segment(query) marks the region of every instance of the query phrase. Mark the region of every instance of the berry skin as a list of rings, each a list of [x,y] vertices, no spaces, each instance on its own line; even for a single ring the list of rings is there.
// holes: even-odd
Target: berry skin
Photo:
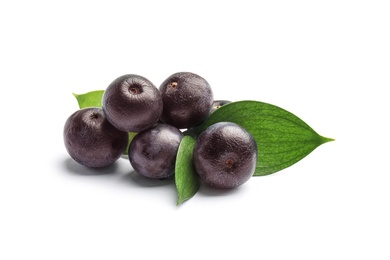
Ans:
[[[161,95],[158,89],[147,79],[141,76],[133,74],[128,74],[117,78],[108,86],[103,95],[102,102],[103,110],[109,122],[121,131],[130,132],[139,132],[151,127],[156,124],[160,117],[162,112],[163,106]]]
[[[206,80],[198,75],[188,72],[180,72],[174,74],[169,77],[160,85],[159,89],[161,93],[163,101],[163,112],[161,118],[162,121],[181,129],[186,128],[190,128],[199,124],[209,115],[213,101],[213,94],[210,86]]]
[[[128,141],[128,134],[117,129],[108,122],[101,108],[85,108],[77,111],[68,118],[65,124],[63,134],[65,147],[70,156],[78,163],[87,167],[96,168],[102,168],[110,165],[116,161],[126,149]]]
[[[234,188],[243,184],[250,179],[254,173],[257,161],[257,145],[252,135],[246,130],[237,124],[229,122],[221,122],[212,125],[199,135],[194,148],[193,160],[195,168],[202,181],[208,185],[217,188],[225,189]]]
[[[229,103],[231,103],[231,101],[225,100],[214,100],[212,106],[210,113],[214,112],[214,111],[223,106]]]
[[[146,177],[151,178],[165,179],[173,176],[178,148],[183,135],[180,130],[172,126],[165,124],[158,124],[153,127],[137,134],[131,142],[128,153],[130,163],[136,172]]]

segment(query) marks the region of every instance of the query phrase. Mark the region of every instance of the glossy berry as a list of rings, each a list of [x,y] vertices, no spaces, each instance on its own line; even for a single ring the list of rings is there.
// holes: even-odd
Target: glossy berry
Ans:
[[[214,112],[216,110],[222,106],[227,105],[225,104],[231,103],[231,101],[225,100],[214,100],[212,106],[210,113]]]
[[[229,122],[222,122],[212,125],[199,135],[194,148],[193,160],[195,168],[202,181],[208,185],[217,188],[233,188],[241,185],[250,179],[255,170],[257,159],[257,147],[253,136],[246,130],[237,124]]]
[[[99,168],[107,166],[115,162],[126,149],[128,141],[128,134],[117,129],[108,122],[101,108],[84,108],[73,113],[67,120],[65,124],[63,134],[65,146],[70,156],[78,163],[87,167],[95,168]]]
[[[131,165],[136,172],[146,177],[162,179],[171,177],[174,173],[177,151],[183,135],[180,130],[172,126],[165,124],[159,124],[151,128],[137,134],[132,141],[129,148],[128,154]]]
[[[120,130],[127,132],[138,132],[146,129],[156,124],[159,119],[162,112],[163,106],[161,95],[158,89],[147,79],[141,76],[132,74],[128,74],[117,78],[108,86],[103,95],[102,104],[103,110],[110,123]]]
[[[161,85],[159,89],[162,95],[163,105],[162,121],[181,129],[195,126],[202,122],[209,115],[213,100],[213,94],[210,86],[206,80],[198,75],[188,72],[179,72],[181,73],[176,73],[167,78]]]

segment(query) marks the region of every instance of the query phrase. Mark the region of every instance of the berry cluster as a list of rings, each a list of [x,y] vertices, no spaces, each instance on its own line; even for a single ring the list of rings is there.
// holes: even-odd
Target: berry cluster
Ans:
[[[130,74],[119,77],[112,82],[104,92],[102,100],[102,108],[94,107],[84,108],[77,111],[68,118],[64,127],[64,143],[69,154],[75,161],[87,167],[98,168],[107,166],[115,162],[125,151],[128,147],[128,157],[131,165],[136,172],[146,177],[160,179],[169,178],[174,175],[176,157],[183,134],[182,130],[195,127],[204,121],[216,108],[230,102],[223,100],[214,100],[212,90],[208,82],[203,78],[193,73],[181,72],[170,76],[158,88],[146,78],[138,75]],[[254,139],[250,133],[235,123],[227,122],[221,122],[210,126],[197,137],[193,154],[193,163],[196,171],[203,182],[217,188],[234,188],[246,182],[254,173],[257,160],[257,147]],[[128,132],[134,132],[138,133],[128,145]]]

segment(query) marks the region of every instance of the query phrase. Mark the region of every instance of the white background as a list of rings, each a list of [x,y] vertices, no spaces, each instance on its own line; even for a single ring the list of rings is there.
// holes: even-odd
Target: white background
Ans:
[[[388,1],[301,1],[197,1],[57,1],[1,1],[0,8],[1,155],[0,190],[0,259],[303,259],[390,259],[390,219],[389,206],[390,190],[388,105],[390,77],[390,10]],[[174,182],[147,181],[134,173],[128,161],[121,159],[112,167],[96,172],[81,167],[70,159],[63,145],[62,130],[66,118],[78,108],[71,92],[81,93],[104,88],[117,77],[127,73],[135,73],[146,77],[158,86],[167,76],[179,71],[191,71],[204,77],[211,84],[216,99],[242,100],[253,99],[275,104],[296,114],[322,135],[337,139],[318,148],[300,162],[273,175],[253,178],[238,189],[228,192],[219,192],[203,187],[194,198],[177,208]]]

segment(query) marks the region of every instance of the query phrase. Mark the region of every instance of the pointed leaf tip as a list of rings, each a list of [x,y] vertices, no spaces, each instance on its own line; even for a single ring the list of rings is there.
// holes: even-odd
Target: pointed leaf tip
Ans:
[[[101,104],[103,93],[105,92],[102,90],[95,90],[97,91],[86,92],[88,93],[80,94],[72,93],[73,95],[77,100],[80,109],[88,107],[102,107],[102,102]]]
[[[335,141],[335,139],[334,138],[330,138],[321,136],[321,144],[323,144],[329,142]]]

